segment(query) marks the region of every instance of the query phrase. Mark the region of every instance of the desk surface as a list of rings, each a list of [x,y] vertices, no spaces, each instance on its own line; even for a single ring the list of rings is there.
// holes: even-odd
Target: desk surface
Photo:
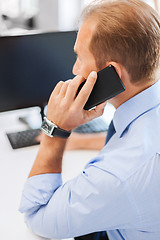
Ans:
[[[22,110],[6,113],[0,114],[0,187],[1,191],[0,200],[0,239],[7,240],[32,240],[45,239],[40,237],[36,236],[29,231],[25,224],[23,215],[18,212],[22,189],[26,179],[28,175],[38,150],[38,146],[35,146],[14,150],[11,147],[9,141],[6,135],[6,132],[12,132],[26,129],[24,125],[18,121],[18,116],[25,116],[26,114],[26,110]],[[64,182],[75,176],[80,172],[88,161],[97,154],[97,151],[66,151],[63,158],[63,168],[62,175]],[[29,111],[30,111],[31,115],[35,113],[33,109],[29,110],[27,110],[27,115]]]

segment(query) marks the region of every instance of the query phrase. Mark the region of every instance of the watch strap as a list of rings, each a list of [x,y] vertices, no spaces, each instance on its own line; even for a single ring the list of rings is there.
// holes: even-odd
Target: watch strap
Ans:
[[[63,129],[60,128],[51,121],[49,120],[48,120],[45,116],[41,126],[41,130],[46,134],[51,137],[58,136],[56,137],[67,138],[70,136],[71,132],[72,131],[67,131]]]
[[[57,136],[63,138],[68,138],[70,136],[71,132],[72,131],[67,131],[62,129],[58,127],[56,128],[54,128],[52,135],[55,136]]]

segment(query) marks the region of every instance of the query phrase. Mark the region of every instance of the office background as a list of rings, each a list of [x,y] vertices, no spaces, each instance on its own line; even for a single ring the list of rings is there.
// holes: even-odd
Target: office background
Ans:
[[[77,30],[77,22],[79,14],[86,4],[90,3],[93,0],[33,0],[0,0],[0,34],[5,34],[9,31],[10,33],[21,32],[25,30],[34,30],[32,29],[48,31],[49,30],[57,31],[58,30]],[[158,10],[160,9],[160,0],[144,0],[150,5]]]

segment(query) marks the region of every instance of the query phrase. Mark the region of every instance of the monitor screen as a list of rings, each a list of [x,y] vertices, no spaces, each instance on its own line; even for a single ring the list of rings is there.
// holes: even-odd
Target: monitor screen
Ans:
[[[0,37],[0,112],[36,106],[43,106],[47,103],[51,93],[58,81],[73,78],[72,69],[75,59],[75,55],[73,49],[76,36],[76,31],[71,31],[69,32],[54,32],[33,34],[17,36],[8,36]]]

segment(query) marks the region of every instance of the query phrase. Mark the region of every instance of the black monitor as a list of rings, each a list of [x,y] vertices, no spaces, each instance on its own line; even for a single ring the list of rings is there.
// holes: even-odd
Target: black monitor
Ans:
[[[0,37],[0,112],[24,108],[36,106],[42,107],[47,104],[50,94],[58,81],[73,78],[72,69],[75,59],[75,55],[73,49],[76,37],[76,31],[71,31],[67,32],[58,32],[38,33],[15,36],[4,36]]]

